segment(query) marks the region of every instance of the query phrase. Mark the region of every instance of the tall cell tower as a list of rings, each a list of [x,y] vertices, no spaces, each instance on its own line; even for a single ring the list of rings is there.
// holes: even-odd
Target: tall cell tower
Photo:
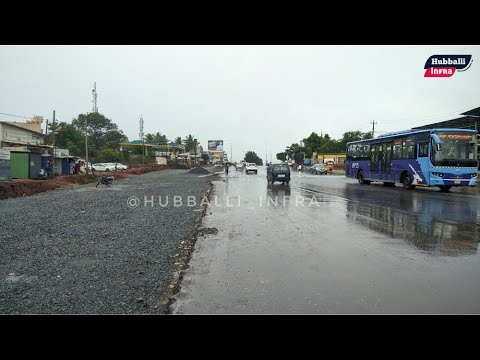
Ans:
[[[98,111],[97,102],[97,95],[96,86],[96,82],[94,82],[94,87],[92,91],[92,95],[93,99],[92,98],[93,105],[93,109],[91,110],[95,113],[99,112]]]
[[[139,137],[140,135],[140,140],[143,140],[144,134],[144,121],[142,116],[141,115],[139,122],[140,128]]]

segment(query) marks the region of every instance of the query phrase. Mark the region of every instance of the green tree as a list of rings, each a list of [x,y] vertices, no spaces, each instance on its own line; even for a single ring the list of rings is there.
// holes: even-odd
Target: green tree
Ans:
[[[285,151],[286,152],[288,157],[292,159],[293,159],[295,154],[301,151],[302,151],[300,145],[296,143],[295,144],[291,144],[291,146],[288,146]]]
[[[154,138],[155,138],[154,134],[150,133],[147,133],[144,137],[145,142],[154,142]]]
[[[155,135],[155,141],[161,144],[166,144],[170,141],[169,140],[166,136],[167,135],[162,134],[159,132],[158,131]]]
[[[209,160],[209,155],[207,153],[203,153],[201,156],[205,164],[207,164]]]
[[[53,146],[54,138],[54,132],[55,134],[55,147],[60,148],[68,149],[71,155],[83,155],[85,151],[85,136],[71,124],[64,122],[56,122],[54,127],[53,123],[48,124],[48,130],[47,143],[52,144]]]
[[[113,149],[107,148],[100,150],[97,156],[98,160],[104,162],[120,162],[124,160],[122,152]]]
[[[281,152],[276,154],[276,158],[281,161],[286,161],[287,159],[287,153],[285,152]]]
[[[159,132],[158,132],[154,134],[153,133],[149,133],[145,135],[145,141],[147,142],[151,142],[163,144],[167,144],[169,141],[166,136],[167,135],[163,135]]]
[[[364,140],[373,138],[373,132],[369,131],[370,132],[363,133],[363,135],[362,139]]]
[[[196,147],[197,143],[192,135],[188,135],[183,141],[183,143],[185,146],[185,151],[188,152],[192,152],[190,151],[196,152]]]
[[[318,133],[312,132],[307,138],[303,139],[304,145],[307,150],[308,148],[308,153],[312,152],[317,152],[320,150],[322,143],[322,137],[317,134]]]
[[[296,143],[286,148],[285,152],[287,153],[287,157],[294,160],[297,163],[303,163],[303,162],[304,157],[311,157],[312,155],[312,149],[309,147],[303,147]]]
[[[295,153],[293,158],[294,158],[295,163],[300,164],[302,164],[304,160],[304,158],[305,158],[303,153],[302,152],[299,152]]]
[[[261,158],[259,158],[257,154],[253,151],[247,151],[244,158],[247,163],[254,163],[260,166],[264,165],[263,164],[263,162]]]
[[[178,144],[181,145],[183,143],[181,137],[176,137],[173,142],[174,144]]]
[[[105,145],[112,148],[116,148],[118,143],[124,142],[128,142],[128,137],[124,134],[122,130],[112,130],[108,132],[107,132],[104,137]]]
[[[322,141],[322,144],[318,152],[320,154],[333,154],[337,152],[338,152],[339,146],[336,140],[332,139],[328,134],[324,134]]]
[[[97,112],[92,112],[94,113],[80,114],[79,113],[78,117],[72,120],[72,124],[79,130],[83,133],[88,132],[89,141],[95,149],[100,150],[106,145],[107,141],[106,134],[112,131],[118,130],[118,126],[109,119],[104,116],[104,115]]]
[[[364,133],[360,131],[356,130],[358,131],[353,131],[345,132],[340,140],[338,140],[337,152],[345,152],[346,150],[346,144],[349,142],[361,140],[366,139],[368,139],[372,137],[372,133],[370,132]]]

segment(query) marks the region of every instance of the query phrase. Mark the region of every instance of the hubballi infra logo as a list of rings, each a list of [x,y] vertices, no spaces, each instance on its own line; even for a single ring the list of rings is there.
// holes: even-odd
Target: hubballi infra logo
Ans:
[[[424,77],[450,77],[454,75],[456,71],[462,72],[467,70],[471,66],[472,60],[472,55],[431,55],[428,59],[424,67],[425,71]]]

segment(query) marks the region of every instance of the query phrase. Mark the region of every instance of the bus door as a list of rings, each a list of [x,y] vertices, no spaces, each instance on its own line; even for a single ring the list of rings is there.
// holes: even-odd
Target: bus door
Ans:
[[[391,174],[392,152],[392,142],[387,142],[389,143],[384,143],[380,146],[382,146],[381,157],[381,163],[382,179],[389,180],[393,180]]]
[[[429,151],[430,143],[427,141],[423,142],[419,142],[417,145],[417,160],[421,167],[421,168],[428,169],[430,166]],[[430,182],[429,176],[429,172],[427,172],[429,171],[423,172],[423,177],[424,177],[427,184],[431,183]],[[432,149],[432,154],[433,152],[433,147]]]
[[[370,147],[371,156],[370,157],[370,172],[375,175],[374,178],[377,178],[376,174],[378,173],[379,157],[379,151],[380,145],[378,144],[372,144]]]

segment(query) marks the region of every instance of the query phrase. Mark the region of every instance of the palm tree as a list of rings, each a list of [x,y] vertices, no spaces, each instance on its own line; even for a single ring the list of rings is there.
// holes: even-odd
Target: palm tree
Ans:
[[[155,140],[155,136],[153,134],[149,133],[147,134],[146,134],[144,138],[146,142],[154,142]]]
[[[190,151],[195,151],[196,149],[196,142],[193,136],[192,135],[188,135],[183,141],[183,142],[185,145],[185,151],[189,152]]]
[[[180,144],[180,145],[182,144],[182,140],[181,137],[176,137],[174,141],[175,144]]]
[[[159,143],[162,144],[168,143],[169,141],[166,137],[166,135],[163,135],[159,132],[157,132],[154,137],[154,141]]]

